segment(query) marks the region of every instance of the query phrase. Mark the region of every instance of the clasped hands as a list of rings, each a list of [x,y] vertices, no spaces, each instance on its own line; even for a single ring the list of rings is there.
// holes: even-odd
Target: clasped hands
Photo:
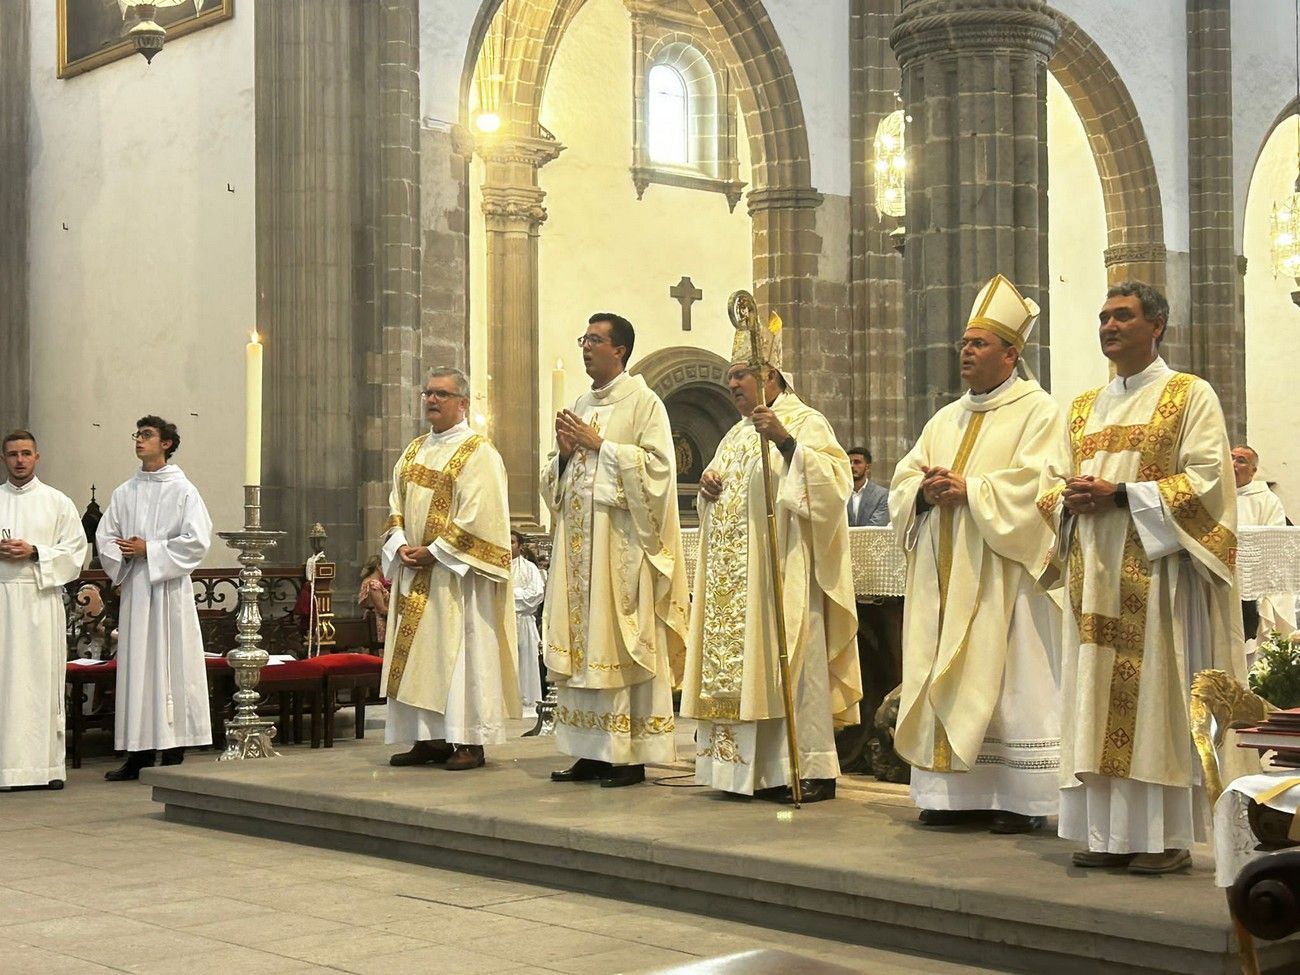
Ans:
[[[117,547],[124,558],[130,558],[144,556],[147,551],[147,542],[138,536],[132,536],[126,539],[115,539],[114,543]]]
[[[576,448],[580,446],[597,452],[604,441],[594,426],[587,423],[571,411],[566,409],[556,414],[555,430],[560,456],[566,460],[570,458]]]
[[[923,478],[920,489],[922,497],[929,505],[937,507],[958,507],[967,504],[967,489],[965,477],[946,468],[937,466],[933,467],[922,466]]]
[[[0,542],[0,559],[12,561],[20,561],[29,559],[34,549],[32,545],[21,539],[7,539]]]
[[[402,564],[409,568],[419,568],[432,565],[437,559],[428,546],[416,546],[402,545],[397,551],[397,557]]]
[[[1116,492],[1116,484],[1091,475],[1079,475],[1067,479],[1062,499],[1064,506],[1067,510],[1076,515],[1089,514],[1115,509],[1114,496]]]

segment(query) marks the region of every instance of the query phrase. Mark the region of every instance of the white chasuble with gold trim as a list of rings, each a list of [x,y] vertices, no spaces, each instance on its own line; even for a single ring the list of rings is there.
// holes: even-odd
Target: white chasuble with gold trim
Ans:
[[[1040,473],[1060,443],[1061,411],[1037,383],[1014,376],[987,394],[967,393],[935,414],[895,471],[889,500],[895,531],[908,553],[908,583],[904,614],[903,681],[894,748],[914,767],[912,795],[917,804],[929,809],[998,809],[1030,816],[1055,812],[1059,754],[1059,611],[1038,580],[1050,561],[1055,537],[1035,509]],[[966,478],[967,502],[962,506],[916,509],[925,467],[945,467]]]
[[[1089,776],[1188,789],[1195,778],[1188,712],[1190,681],[1198,667],[1216,667],[1244,681],[1245,662],[1235,578],[1237,512],[1234,481],[1223,414],[1213,389],[1201,378],[1173,371],[1158,358],[1146,371],[1081,395],[1072,404],[1064,444],[1069,463],[1045,469],[1038,508],[1050,525],[1062,525],[1060,550],[1065,553],[1068,605],[1063,624],[1063,683],[1062,788],[1069,791]],[[1077,472],[1128,486],[1129,508],[1068,517],[1061,500],[1065,480]]]
[[[682,715],[698,719],[696,781],[742,794],[790,783],[776,637],[759,436],[750,419],[743,419],[726,434],[708,467],[721,473],[724,488],[717,502],[700,501],[700,547],[682,698]],[[847,458],[825,418],[786,391],[771,406],[797,444],[789,464],[769,443],[792,684],[802,777],[835,778],[839,771],[833,736],[835,725],[856,723],[862,691],[856,644],[857,621],[845,503],[853,488]]]
[[[516,622],[510,567],[510,530],[506,474],[501,457],[489,442],[462,423],[443,433],[431,433],[413,440],[395,466],[383,560],[384,573],[393,579],[393,600],[388,619],[381,686],[390,702],[390,723],[428,730],[432,725],[402,711],[402,707],[435,714],[446,726],[433,735],[462,744],[486,744],[504,741],[504,718],[521,715],[517,686]],[[429,547],[435,563],[414,569],[401,565],[396,552],[402,545]],[[410,738],[400,733],[389,740]]]
[[[621,374],[603,388],[582,394],[572,411],[596,429],[604,441],[598,452],[578,447],[564,466],[554,451],[542,473],[543,495],[554,516],[551,563],[543,615],[544,656],[549,678],[557,684],[556,736],[559,749],[569,755],[619,764],[665,763],[675,760],[672,690],[680,673],[687,619],[687,589],[677,504],[675,457],[667,411],[641,377]]]

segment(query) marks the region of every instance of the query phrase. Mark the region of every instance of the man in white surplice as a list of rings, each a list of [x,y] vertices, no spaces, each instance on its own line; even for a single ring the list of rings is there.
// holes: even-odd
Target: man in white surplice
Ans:
[[[592,388],[555,417],[556,447],[542,472],[543,494],[554,518],[550,571],[543,618],[544,654],[549,679],[557,685],[556,743],[559,750],[577,759],[571,767],[551,773],[557,782],[600,781],[602,787],[622,787],[645,781],[644,763],[669,764],[675,760],[673,687],[683,659],[688,599],[678,516],[675,456],[667,410],[643,379],[625,372],[636,338],[631,322],[613,313],[597,313],[579,341]]]
[[[14,430],[0,444],[8,476],[0,491],[0,787],[62,788],[65,776],[64,695],[66,650],[65,613],[60,587],[76,578],[86,557],[87,541],[74,506],[65,495],[40,481],[35,474],[40,455],[35,438],[28,430]]]
[[[894,749],[913,766],[910,792],[924,826],[946,826],[968,821],[988,822],[995,833],[1025,833],[1041,828],[1057,808],[1060,740],[1059,661],[1059,611],[1038,580],[1052,558],[1054,535],[1035,508],[1040,473],[1050,454],[1060,447],[1060,409],[1037,382],[1016,376],[1016,364],[1040,312],[1036,303],[1022,297],[1010,281],[998,274],[978,294],[959,347],[961,376],[968,393],[935,413],[895,472],[889,501],[896,533],[909,554],[903,640],[903,683]]]
[[[124,765],[104,776],[110,781],[137,780],[140,769],[154,764],[155,750],[162,750],[162,765],[181,764],[186,746],[210,745],[212,740],[203,647],[191,576],[210,548],[212,523],[199,491],[170,459],[181,443],[176,426],[152,414],[139,420],[133,438],[141,470],[115,490],[95,535],[103,569],[121,590],[116,689],[115,747],[128,753]]]
[[[444,367],[430,371],[422,395],[430,432],[413,440],[394,467],[382,567],[392,584],[381,683],[388,700],[385,742],[415,742],[409,751],[391,756],[392,766],[439,764],[452,771],[476,769],[485,765],[485,746],[506,741],[505,718],[520,716],[516,669],[516,623],[511,581],[506,470],[499,454],[487,439],[471,430],[466,421],[470,382],[459,369]]]
[[[1238,526],[1286,526],[1287,520],[1281,501],[1263,480],[1255,480],[1260,460],[1255,450],[1246,444],[1232,448],[1231,453],[1236,486]],[[1242,601],[1244,633],[1248,654],[1254,654],[1257,639],[1275,631],[1287,637],[1296,627],[1296,609],[1294,593],[1272,593],[1253,601]]]
[[[1085,846],[1072,856],[1076,867],[1125,867],[1133,873],[1163,873],[1190,868],[1189,848],[1204,823],[1189,721],[1190,681],[1200,669],[1215,668],[1245,682],[1245,660],[1235,574],[1237,511],[1226,427],[1216,394],[1204,379],[1171,370],[1158,353],[1168,322],[1168,302],[1158,290],[1139,281],[1112,285],[1099,316],[1100,349],[1115,367],[1116,377],[1106,386],[1084,393],[1073,401],[1060,455],[1045,468],[1038,508],[1056,530],[1065,564],[1069,610],[1063,614],[1061,804],[1058,834]]]
[[[519,660],[519,692],[525,717],[535,712],[536,704],[541,698],[540,658],[540,639],[535,612],[542,604],[545,592],[545,581],[540,569],[522,553],[522,538],[518,531],[511,531],[512,556],[511,568],[517,624],[517,636]]]

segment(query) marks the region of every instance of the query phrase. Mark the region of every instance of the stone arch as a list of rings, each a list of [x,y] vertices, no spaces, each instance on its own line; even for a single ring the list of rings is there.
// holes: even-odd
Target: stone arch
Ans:
[[[1107,228],[1106,268],[1110,282],[1132,278],[1144,280],[1164,290],[1166,279],[1166,252],[1161,195],[1151,151],[1138,111],[1116,68],[1096,42],[1073,19],[1053,9],[1053,14],[1062,26],[1056,53],[1047,66],[1070,98],[1083,123],[1102,182]]]

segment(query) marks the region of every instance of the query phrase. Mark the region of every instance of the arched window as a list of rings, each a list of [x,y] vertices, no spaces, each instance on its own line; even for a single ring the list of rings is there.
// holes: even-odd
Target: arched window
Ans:
[[[691,164],[690,145],[689,104],[685,79],[677,69],[665,64],[655,64],[649,72],[648,113],[648,140],[651,160],[656,163],[685,166]]]

